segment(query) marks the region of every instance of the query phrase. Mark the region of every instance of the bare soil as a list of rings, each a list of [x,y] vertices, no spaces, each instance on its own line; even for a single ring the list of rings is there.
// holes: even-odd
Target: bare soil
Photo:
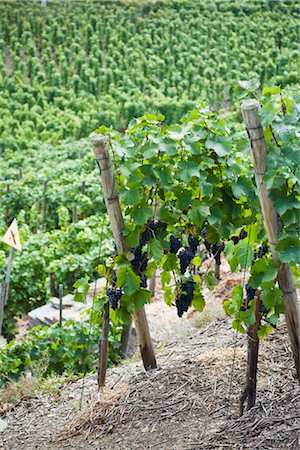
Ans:
[[[107,386],[98,394],[96,374],[74,382],[69,382],[58,392],[25,398],[18,404],[6,411],[1,417],[9,423],[7,428],[0,436],[0,447],[6,450],[29,449],[49,450],[68,449],[103,449],[108,450],[129,449],[176,449],[180,450],[195,449],[300,449],[300,386],[296,379],[285,326],[283,322],[269,338],[261,343],[258,376],[257,405],[239,418],[239,399],[244,386],[247,348],[245,336],[236,334],[231,327],[230,319],[225,316],[221,305],[224,298],[230,296],[230,290],[244,274],[231,275],[223,266],[222,280],[213,295],[206,291],[207,305],[205,312],[191,314],[182,319],[177,318],[175,310],[164,305],[159,294],[147,308],[150,327],[156,346],[158,370],[146,373],[137,358],[127,361],[122,365],[108,370]]]

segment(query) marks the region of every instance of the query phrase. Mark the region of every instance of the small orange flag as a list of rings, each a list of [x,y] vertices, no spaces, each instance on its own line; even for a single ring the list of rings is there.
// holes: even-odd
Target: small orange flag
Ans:
[[[14,219],[9,227],[7,231],[2,239],[3,242],[12,247],[18,250],[21,250],[22,248],[21,246],[19,233],[17,221],[18,220]]]

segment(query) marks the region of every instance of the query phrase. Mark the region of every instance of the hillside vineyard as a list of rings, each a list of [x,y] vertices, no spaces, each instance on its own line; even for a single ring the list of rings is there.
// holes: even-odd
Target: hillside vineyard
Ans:
[[[48,1],[45,9],[37,2],[11,1],[0,2],[0,88],[2,93],[0,103],[2,145],[17,148],[24,147],[33,140],[57,142],[61,139],[86,137],[97,125],[102,124],[119,129],[125,128],[132,118],[142,115],[145,111],[158,110],[166,116],[169,123],[177,120],[201,98],[216,108],[229,106],[237,97],[235,90],[238,80],[256,75],[263,86],[268,82],[284,86],[297,83],[297,53],[299,49],[297,29],[300,4],[296,1],[235,1],[221,2],[167,1],[143,3],[93,1],[77,2]]]

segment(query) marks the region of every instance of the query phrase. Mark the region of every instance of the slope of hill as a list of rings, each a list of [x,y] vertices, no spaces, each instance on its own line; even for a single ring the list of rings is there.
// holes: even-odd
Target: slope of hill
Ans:
[[[79,449],[83,448],[96,449],[201,449],[298,449],[300,434],[300,389],[293,373],[293,365],[284,324],[267,340],[261,343],[259,363],[257,405],[241,418],[239,417],[240,397],[244,382],[246,361],[246,338],[233,332],[228,319],[224,318],[219,307],[221,295],[233,281],[227,276],[220,287],[219,298],[211,297],[206,311],[211,320],[199,328],[194,328],[195,318],[176,319],[174,310],[165,310],[162,303],[162,317],[167,314],[169,324],[174,325],[162,333],[161,323],[149,305],[148,315],[154,336],[158,338],[157,353],[159,369],[145,374],[141,362],[128,361],[125,365],[108,370],[107,387],[97,395],[96,375],[88,376],[84,380],[68,383],[58,392],[25,399],[4,414],[9,427],[0,436],[1,445],[5,450],[20,449],[56,450],[60,448]]]
[[[55,143],[67,137],[75,139],[86,136],[100,124],[122,129],[131,118],[141,116],[145,111],[160,110],[170,122],[176,121],[197,102],[204,100],[217,107],[231,105],[238,98],[235,91],[239,80],[256,76],[262,84],[272,83],[285,86],[298,84],[298,2],[289,0],[273,1],[236,0],[228,2],[200,1],[109,2],[48,0],[46,9],[37,1],[8,0],[0,3],[1,24],[0,29],[0,85],[1,89],[0,112],[4,120],[1,128],[2,136],[0,143],[3,147],[24,148],[35,139]]]

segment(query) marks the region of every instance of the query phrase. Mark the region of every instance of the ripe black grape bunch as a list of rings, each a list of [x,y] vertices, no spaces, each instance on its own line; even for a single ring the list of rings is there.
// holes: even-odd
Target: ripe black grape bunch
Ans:
[[[237,245],[239,242],[240,241],[244,239],[248,236],[248,233],[243,229],[242,229],[239,234],[238,236],[232,236],[231,239],[233,241],[234,245]]]
[[[190,279],[182,282],[178,282],[176,286],[176,298],[175,302],[177,310],[178,317],[182,317],[183,313],[188,311],[188,308],[191,306],[194,295],[195,287],[196,289],[196,284],[194,280]]]
[[[106,291],[106,295],[111,306],[114,311],[118,308],[119,302],[123,294],[123,293],[122,289],[116,287],[117,278],[117,274],[115,270],[110,271],[111,285]]]
[[[173,235],[170,236],[170,253],[176,254],[179,259],[180,265],[180,272],[183,276],[186,272],[196,254],[199,243],[199,238],[190,234],[188,236],[188,245],[184,246],[183,245],[181,240]]]
[[[244,299],[244,303],[240,308],[241,311],[245,311],[251,308],[249,304],[255,297],[257,290],[250,285],[251,284],[246,284],[245,288],[246,292],[246,298]],[[260,305],[260,310],[261,316],[266,316],[267,312],[268,312],[266,307],[265,306],[261,300]]]
[[[257,259],[261,259],[264,256],[269,252],[269,248],[267,244],[262,244],[258,249],[254,251],[254,253],[253,264]]]
[[[166,231],[167,225],[165,222],[161,220],[149,219],[145,225],[145,230],[141,233],[140,237],[139,246],[132,250],[133,255],[134,257],[131,262],[132,267],[134,271],[140,278],[141,282],[140,286],[147,289],[147,276],[143,273],[147,269],[148,261],[147,252],[142,249],[152,238],[156,238],[160,232]]]
[[[119,301],[123,294],[122,289],[114,287],[110,287],[106,290],[106,294],[109,302],[113,310],[116,310],[118,307]]]
[[[145,226],[145,230],[141,233],[140,238],[139,246],[142,247],[148,243],[152,238],[156,238],[158,236],[159,232],[165,231],[167,227],[167,223],[159,219],[157,220],[156,220],[152,218],[146,222]]]
[[[221,264],[221,254],[225,247],[225,245],[223,242],[214,244],[210,243],[207,239],[207,234],[205,226],[201,231],[201,237],[202,235],[204,245],[209,255],[214,257],[212,258],[214,258],[217,265],[220,266]]]

